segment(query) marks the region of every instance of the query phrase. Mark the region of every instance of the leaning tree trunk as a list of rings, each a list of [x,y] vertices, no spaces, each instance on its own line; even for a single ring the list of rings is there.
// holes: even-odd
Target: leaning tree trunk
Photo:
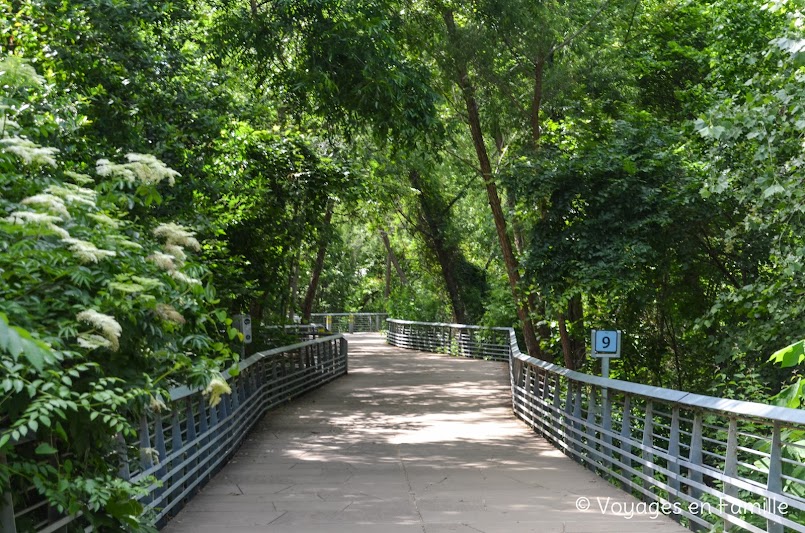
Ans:
[[[421,219],[425,225],[422,232],[425,239],[434,254],[439,265],[452,307],[454,323],[462,324],[467,323],[468,319],[459,279],[456,269],[465,259],[459,255],[460,251],[456,246],[452,246],[445,234],[446,221],[443,217],[446,210],[442,197],[433,191],[428,191],[419,174],[416,170],[410,170],[409,175],[409,180],[413,188],[419,191],[419,203],[421,211]]]
[[[322,270],[329,240],[329,230],[333,213],[333,202],[329,200],[326,210],[320,234],[317,254],[311,278],[306,293],[302,309],[302,322],[309,323]]]
[[[394,266],[399,278],[402,285],[407,285],[408,283],[407,277],[404,272],[399,263],[398,260],[391,247],[387,232],[380,230],[380,234],[388,255],[390,259]]]
[[[511,289],[516,306],[518,317],[522,325],[527,350],[530,355],[541,358],[542,352],[531,319],[527,301],[521,297],[519,286],[520,275],[518,262],[514,255],[501,203],[482,131],[479,111],[474,88],[470,80],[466,62],[456,59],[455,64],[457,84],[461,90],[466,107],[472,140],[475,148],[494,221]],[[456,28],[452,11],[446,9],[443,14],[449,37],[456,44]]]

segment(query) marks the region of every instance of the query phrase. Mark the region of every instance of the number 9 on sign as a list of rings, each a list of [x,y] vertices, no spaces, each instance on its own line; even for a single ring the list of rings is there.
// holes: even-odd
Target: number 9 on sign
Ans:
[[[611,330],[592,330],[592,353],[593,357],[618,357],[620,354],[620,332]]]

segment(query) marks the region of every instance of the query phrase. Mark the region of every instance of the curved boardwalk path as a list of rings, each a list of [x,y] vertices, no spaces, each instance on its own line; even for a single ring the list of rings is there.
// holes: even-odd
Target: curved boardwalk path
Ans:
[[[512,416],[507,367],[504,363],[463,359],[388,347],[378,334],[349,335],[350,374],[264,416],[230,463],[162,530],[169,533],[335,532],[549,532],[677,532],[688,531],[662,515],[654,519],[648,514],[628,518],[626,513],[638,502],[561,454]],[[589,498],[590,509],[582,513],[575,506],[579,497]]]

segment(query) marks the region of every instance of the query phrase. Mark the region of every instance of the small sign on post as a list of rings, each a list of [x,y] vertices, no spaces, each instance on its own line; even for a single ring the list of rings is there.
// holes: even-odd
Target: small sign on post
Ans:
[[[611,358],[609,357],[619,358],[621,351],[621,331],[605,330],[592,330],[592,356],[602,358]]]
[[[621,352],[621,331],[617,330],[592,330],[592,337],[591,342],[592,348],[591,353],[592,357],[601,358],[602,377],[609,378],[609,362],[610,358],[620,358]],[[602,392],[606,395],[606,389]]]
[[[233,325],[237,330],[243,334],[243,344],[250,344],[252,341],[252,326],[251,319],[250,315],[244,314],[240,314],[233,317]]]

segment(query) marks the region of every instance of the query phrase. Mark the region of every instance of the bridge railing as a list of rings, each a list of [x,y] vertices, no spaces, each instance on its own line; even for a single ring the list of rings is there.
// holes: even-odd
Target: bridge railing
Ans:
[[[508,361],[510,352],[509,333],[509,328],[485,328],[477,326],[454,324],[417,322],[393,319],[388,319],[387,343],[400,347],[466,357]]]
[[[311,322],[317,324],[323,324],[329,332],[337,333],[379,332],[385,329],[387,316],[389,316],[385,313],[313,313],[311,316]]]
[[[149,481],[148,491],[140,500],[151,521],[159,526],[180,509],[230,458],[253,425],[270,409],[346,373],[348,369],[347,342],[342,335],[334,335],[254,354],[240,363],[238,376],[227,378],[232,393],[220,395],[220,402],[213,406],[204,390],[181,387],[172,389],[163,406],[157,404],[140,416],[138,438],[133,442],[127,442],[119,436],[119,476],[133,482]],[[79,530],[77,516],[57,517],[44,505],[30,502],[15,511],[10,497],[0,501],[0,531],[11,533],[21,531],[56,532],[70,523],[70,531]]]
[[[584,374],[527,356],[520,351],[513,330],[507,330],[513,409],[517,416],[570,457],[645,502],[646,509],[664,513],[695,530],[719,529],[779,533],[786,531],[805,532],[805,411],[699,395]],[[388,343],[427,351],[443,351],[445,340],[465,332],[469,326],[389,320]],[[470,348],[467,356],[484,357],[484,347],[474,351]],[[597,512],[609,502],[591,502],[591,509]],[[496,351],[500,341],[491,343]]]

